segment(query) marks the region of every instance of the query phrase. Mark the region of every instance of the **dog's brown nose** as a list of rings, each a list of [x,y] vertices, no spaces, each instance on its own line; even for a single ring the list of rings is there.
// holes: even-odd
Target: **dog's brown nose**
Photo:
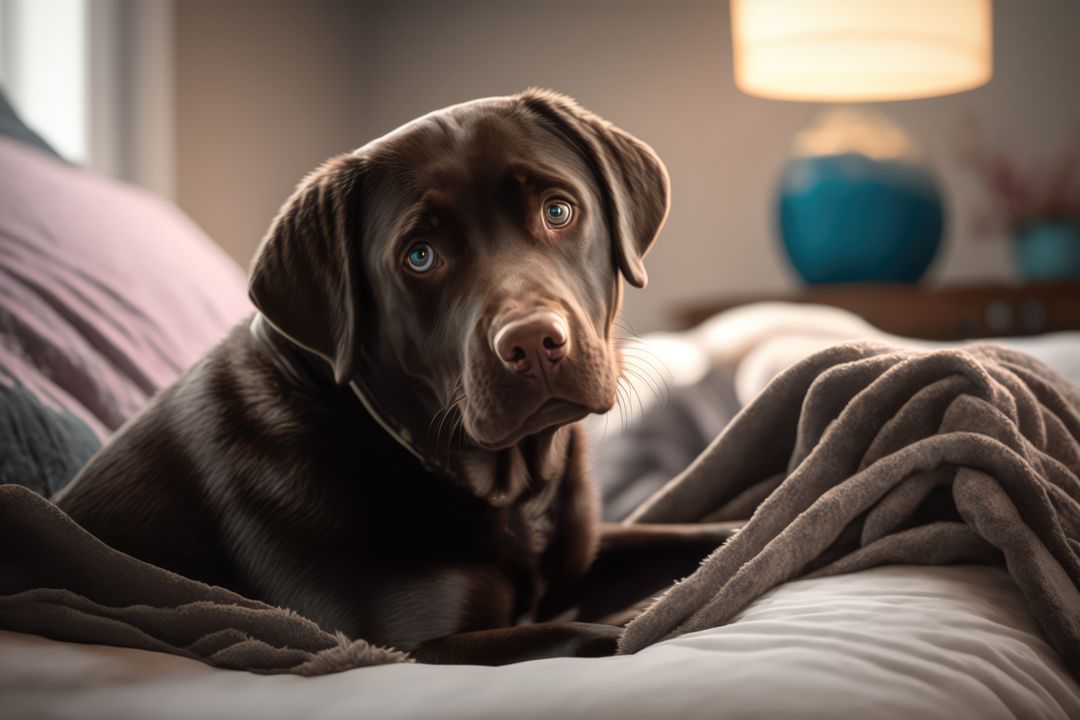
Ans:
[[[499,329],[494,338],[494,350],[506,367],[518,373],[539,378],[547,371],[554,368],[569,352],[570,340],[565,318],[555,312],[541,311],[510,322]]]

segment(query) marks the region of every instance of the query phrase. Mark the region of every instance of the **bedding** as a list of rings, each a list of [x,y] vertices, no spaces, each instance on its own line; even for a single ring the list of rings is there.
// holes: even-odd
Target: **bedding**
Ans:
[[[273,677],[221,671],[189,659],[140,650],[53,641],[20,633],[0,632],[0,696],[13,717],[187,717],[193,715],[291,717],[297,716],[456,717],[656,717],[661,716],[714,717],[719,709],[734,717],[809,717],[862,715],[893,718],[1080,717],[1080,687],[1049,644],[1014,581],[999,568],[959,564],[946,566],[892,565],[843,575],[796,580],[770,590],[724,625],[662,641],[635,654],[595,660],[556,659],[502,668],[435,667],[406,664],[359,669],[319,678]],[[702,337],[688,333],[644,338],[658,361],[669,367],[673,390],[690,387],[709,373]],[[1080,334],[1050,342],[1080,351]],[[1044,351],[1035,339],[1031,351],[1053,363],[1060,353]],[[650,407],[647,400],[643,414],[663,413],[663,401]],[[736,378],[744,364],[737,361],[726,369]],[[605,438],[617,437],[615,413]]]
[[[339,718],[505,720],[512,718],[638,719],[675,718],[917,718],[949,720],[1025,718],[1064,719],[1080,717],[1080,690],[1044,639],[1015,584],[1004,571],[993,567],[959,565],[930,567],[888,566],[850,574],[792,581],[765,594],[726,625],[664,641],[631,655],[594,659],[550,659],[496,668],[409,664],[385,665],[312,678],[224,671],[183,657],[132,649],[59,642],[31,635],[0,631],[0,705],[6,718],[69,718],[111,720],[119,718]]]
[[[81,642],[93,642],[162,651],[202,660],[216,667],[267,673],[322,674],[375,664],[407,661],[404,653],[371,646],[364,641],[331,634],[296,613],[246,598],[221,587],[210,586],[175,574],[112,549],[76,524],[55,505],[23,486],[0,485],[0,627]]]
[[[620,642],[620,652],[634,652],[662,640],[724,623],[771,587],[800,575],[850,572],[885,563],[1005,563],[1067,667],[1080,677],[1080,444],[1080,391],[1024,354],[985,344],[932,352],[896,349],[869,343],[846,343],[814,354],[777,377],[681,475],[674,479],[631,515],[629,522],[706,522],[750,519],[740,531],[628,626]],[[264,672],[327,672],[380,662],[400,662],[404,655],[368,647],[359,637],[338,646],[331,637],[285,612],[273,618],[274,609],[170,574],[111,550],[75,525],[55,507],[21,487],[0,488],[5,553],[0,554],[0,627],[70,640],[96,640],[201,657],[220,666]]]
[[[123,421],[212,347],[228,329],[252,312],[243,271],[175,207],[142,191],[97,176],[66,163],[36,144],[24,144],[25,133],[13,131],[0,139],[0,429],[0,481],[23,484],[46,497],[59,490]],[[19,120],[0,102],[0,125],[5,133]]]
[[[716,367],[704,373],[702,377],[677,383],[669,371],[667,377],[655,374],[664,371],[641,368],[640,373],[654,372],[651,376],[637,375],[641,387],[632,389],[633,395],[623,413],[611,413],[605,417],[591,416],[585,424],[592,438],[589,445],[591,474],[601,493],[603,520],[620,522],[686,467],[710,443],[739,411],[741,405],[736,395],[733,374],[727,367]]]
[[[657,641],[723,623],[766,590],[793,577],[854,571],[885,563],[1004,562],[1072,674],[1080,678],[1080,422],[1080,390],[1023,353],[985,344],[935,351],[902,350],[871,343],[845,343],[815,353],[775,378],[689,467],[631,515],[628,521],[675,523],[737,520],[753,514],[739,532],[625,628],[619,650],[632,653]]]

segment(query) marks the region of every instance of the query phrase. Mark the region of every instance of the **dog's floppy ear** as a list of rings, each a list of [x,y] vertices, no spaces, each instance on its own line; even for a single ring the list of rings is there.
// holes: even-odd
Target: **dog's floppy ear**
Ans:
[[[603,185],[614,243],[614,253],[620,269],[629,283],[640,288],[646,285],[648,277],[642,260],[656,238],[668,213],[670,194],[668,174],[661,160],[649,146],[580,106],[570,98],[550,91],[533,88],[518,95],[524,106],[549,121],[584,153]]]
[[[249,294],[254,304],[269,323],[296,343],[320,355],[331,364],[337,383],[350,380],[358,327],[360,291],[360,197],[364,160],[357,155],[347,154],[331,158],[305,178],[282,207],[256,253],[250,272]]]

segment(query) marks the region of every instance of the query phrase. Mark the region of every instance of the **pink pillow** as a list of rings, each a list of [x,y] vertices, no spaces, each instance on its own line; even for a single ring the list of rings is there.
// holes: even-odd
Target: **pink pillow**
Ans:
[[[10,139],[0,138],[0,383],[9,388],[20,384],[55,412],[69,412],[102,439],[138,410],[153,393],[169,384],[251,312],[243,270],[176,207],[141,190],[96,176]]]

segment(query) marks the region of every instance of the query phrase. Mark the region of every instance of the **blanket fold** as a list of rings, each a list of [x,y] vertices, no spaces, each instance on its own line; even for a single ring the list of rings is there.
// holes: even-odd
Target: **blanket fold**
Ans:
[[[52,503],[21,485],[0,485],[0,628],[68,641],[114,645],[167,652],[203,661],[218,667],[265,673],[323,674],[361,666],[407,661],[405,653],[327,633],[314,623],[290,611],[252,600],[230,591],[185,578],[112,549],[83,529]]]
[[[708,557],[694,574],[672,586],[626,627],[618,651],[628,654],[670,637],[727,623],[765,592],[790,579],[851,572],[887,563],[937,564],[963,562],[1003,564],[1020,587],[1034,615],[1074,676],[1080,671],[1080,392],[1040,363],[1016,351],[983,344],[933,352],[901,350],[870,342],[838,345],[806,358],[774,379],[686,469],[636,510],[626,522],[688,523],[750,518],[740,531]],[[227,668],[312,675],[375,664],[409,661],[404,653],[333,635],[296,614],[185,578],[108,548],[48,501],[21,486],[0,486],[0,628],[66,640],[110,644],[170,652]]]
[[[1032,611],[1074,675],[1080,671],[1080,392],[1040,363],[1016,351],[985,344],[931,352],[900,350],[874,343],[848,343],[814,354],[779,375],[683,473],[641,506],[626,522],[691,522],[731,518],[733,508],[745,509],[747,498],[762,498],[745,527],[707,558],[694,574],[671,587],[625,629],[619,652],[632,653],[660,640],[729,622],[758,597],[782,582],[802,576],[848,572],[885,563],[1002,562],[1023,592]]]

